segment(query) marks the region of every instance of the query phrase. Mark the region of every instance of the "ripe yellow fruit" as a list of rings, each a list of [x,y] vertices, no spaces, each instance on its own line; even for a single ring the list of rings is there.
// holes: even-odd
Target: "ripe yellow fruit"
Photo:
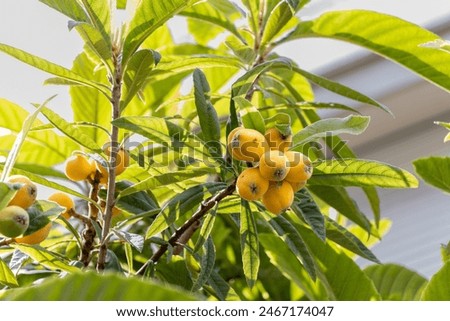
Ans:
[[[96,168],[100,173],[100,184],[102,184],[106,185],[108,182],[109,174],[107,168],[106,168],[98,162],[96,162]]]
[[[250,162],[257,162],[268,146],[264,136],[259,132],[255,130],[251,129],[240,128],[240,129],[235,131],[232,136],[233,130],[230,134],[228,140],[228,147],[233,157],[238,160]]]
[[[32,245],[34,244],[38,244],[45,240],[48,236],[52,226],[52,225],[51,221],[49,223],[40,229],[28,235],[18,238],[14,238],[15,242],[23,244],[28,244]]]
[[[294,198],[294,193],[291,185],[286,181],[275,183],[276,184],[270,184],[269,188],[262,198],[262,202],[266,209],[276,215],[279,215],[291,206],[293,202]]]
[[[14,205],[19,206],[24,209],[26,209],[32,205],[35,201],[37,196],[37,187],[29,178],[22,175],[12,175],[7,179],[7,183],[15,184],[16,183],[21,183],[23,184],[19,190],[16,193],[12,200],[8,204],[8,206]]]
[[[129,165],[129,161],[130,159],[129,154],[122,146],[117,152],[116,162],[116,166],[115,171],[116,175],[119,175],[125,171],[125,170]],[[110,156],[110,152],[111,148],[110,146],[106,146],[103,150],[107,156]]]
[[[290,169],[285,179],[290,182],[294,182],[295,183],[308,180],[312,176],[313,168],[311,162],[308,157],[299,152],[289,151],[285,153],[285,154],[289,161],[289,165]]]
[[[291,145],[292,143],[292,135],[285,135],[280,132],[277,128],[274,127],[269,129],[265,132],[265,137],[268,143],[271,150],[278,150],[284,152],[286,152]]]
[[[72,156],[66,160],[65,167],[65,173],[68,178],[73,181],[78,181],[85,180],[95,172],[95,168],[94,163],[89,161],[84,155],[80,154],[75,154],[77,155]]]
[[[294,193],[300,190],[306,185],[306,181],[293,182],[287,181],[291,186],[293,189]]]
[[[0,211],[0,234],[1,234],[7,237],[16,237],[24,233],[27,229],[29,225],[29,217],[28,212],[21,207],[13,205],[14,206],[8,206]]]
[[[283,152],[276,150],[272,150],[274,151],[269,151],[263,154],[260,159],[259,167],[262,177],[268,180],[273,181],[282,181],[288,174],[290,169],[289,164],[288,158],[285,156]]]
[[[256,200],[260,199],[264,193],[268,190],[269,186],[269,181],[262,177],[258,168],[247,168],[240,174],[237,180],[236,185],[238,194],[244,199],[249,201]]]
[[[56,202],[57,204],[66,208],[65,213],[64,211],[61,215],[66,219],[70,219],[70,215],[69,211],[75,207],[74,201],[73,200],[68,194],[60,192],[57,192],[49,196],[48,200],[51,201]]]

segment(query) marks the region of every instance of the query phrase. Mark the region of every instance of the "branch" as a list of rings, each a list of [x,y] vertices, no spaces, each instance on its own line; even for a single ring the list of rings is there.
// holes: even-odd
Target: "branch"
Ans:
[[[235,181],[225,189],[213,196],[204,201],[190,219],[185,222],[182,226],[178,228],[170,238],[167,243],[161,246],[152,256],[136,273],[138,275],[143,275],[147,267],[151,264],[157,263],[162,256],[168,249],[170,244],[173,248],[181,243],[178,241],[182,238],[185,232],[189,231],[192,226],[197,226],[202,218],[218,203],[223,199],[228,196],[232,194],[236,189],[236,181]],[[183,242],[187,242],[187,240],[182,240]]]
[[[97,270],[100,271],[104,270],[105,266],[108,242],[108,235],[111,227],[112,211],[115,205],[115,190],[116,176],[117,156],[119,143],[118,142],[119,130],[117,126],[112,125],[111,136],[111,147],[109,160],[107,193],[106,202],[106,210],[105,212],[102,232],[102,236],[97,265]],[[112,105],[112,121],[120,117],[120,105],[122,85],[122,68],[120,54],[113,52],[114,62],[115,68],[113,82],[111,103]]]

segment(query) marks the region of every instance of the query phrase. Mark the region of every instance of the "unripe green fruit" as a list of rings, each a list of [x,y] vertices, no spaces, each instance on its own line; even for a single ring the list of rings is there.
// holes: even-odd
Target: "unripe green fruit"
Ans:
[[[29,216],[27,212],[22,208],[18,206],[12,205],[14,206],[9,206],[5,208],[0,211],[0,233],[5,236],[13,238],[23,234],[27,229],[29,225]]]

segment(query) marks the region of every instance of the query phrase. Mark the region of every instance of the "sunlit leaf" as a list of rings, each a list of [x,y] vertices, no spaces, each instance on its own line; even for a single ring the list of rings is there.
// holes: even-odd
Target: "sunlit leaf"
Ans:
[[[11,270],[5,262],[1,259],[0,260],[0,284],[2,284],[9,287],[15,287],[19,286],[19,285],[16,278]]]
[[[427,285],[423,291],[422,295],[421,300],[428,301],[450,301],[450,261],[447,261],[439,270],[436,274],[434,274]]]
[[[252,288],[257,280],[260,263],[258,234],[256,228],[255,218],[247,201],[242,200],[241,206],[240,223],[241,247],[243,270],[249,287]]]
[[[429,157],[416,160],[413,163],[416,171],[419,176],[427,183],[447,193],[450,193],[450,157]]]

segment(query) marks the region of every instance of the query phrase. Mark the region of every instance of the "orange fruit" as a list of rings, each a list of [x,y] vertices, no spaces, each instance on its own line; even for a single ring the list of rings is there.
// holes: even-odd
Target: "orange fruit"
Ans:
[[[244,199],[250,201],[260,199],[264,193],[268,190],[269,185],[269,181],[262,177],[258,168],[247,168],[240,174],[237,180],[236,185],[238,194]]]
[[[285,178],[287,181],[295,183],[308,180],[312,176],[313,168],[311,162],[308,157],[299,152],[289,151],[285,153],[285,154],[289,161],[289,166],[290,170]]]
[[[289,171],[289,166],[288,168],[289,163],[288,159],[283,152],[276,150],[272,150],[274,151],[269,151],[263,154],[260,159],[259,165],[259,169],[263,178],[272,181],[282,181],[287,175]]]
[[[14,205],[19,206],[24,209],[26,209],[32,205],[35,201],[37,196],[37,188],[35,184],[27,177],[22,175],[13,175],[8,178],[6,182],[12,184],[21,183],[23,184],[13,197],[8,204],[8,206]]]
[[[61,214],[65,219],[69,219],[70,217],[69,211],[75,207],[75,205],[73,200],[68,194],[61,192],[56,192],[48,197],[48,200],[56,203],[61,206],[66,208],[65,212],[61,213]]]
[[[255,130],[251,129],[240,128],[240,129],[230,133],[228,141],[228,147],[233,157],[238,160],[249,162],[257,162],[268,146],[264,136],[259,132]]]
[[[86,156],[80,154],[76,154],[67,159],[65,165],[65,173],[68,178],[73,181],[81,181],[86,179],[94,173],[95,171],[94,163],[89,161]]]
[[[276,128],[275,127],[268,129],[265,133],[265,137],[271,150],[279,150],[283,152],[287,151],[290,146],[291,146],[292,142],[292,134],[288,135],[284,135]]]
[[[273,184],[272,183],[269,187],[266,193],[262,197],[262,202],[266,209],[276,215],[280,214],[286,210],[292,205],[294,198],[294,194],[293,190],[291,186],[287,181],[277,183]]]
[[[40,229],[28,235],[22,236],[24,237],[14,238],[15,242],[23,244],[28,244],[32,245],[34,244],[38,244],[45,240],[48,236],[52,226],[51,222],[48,223],[48,224],[44,226]]]

